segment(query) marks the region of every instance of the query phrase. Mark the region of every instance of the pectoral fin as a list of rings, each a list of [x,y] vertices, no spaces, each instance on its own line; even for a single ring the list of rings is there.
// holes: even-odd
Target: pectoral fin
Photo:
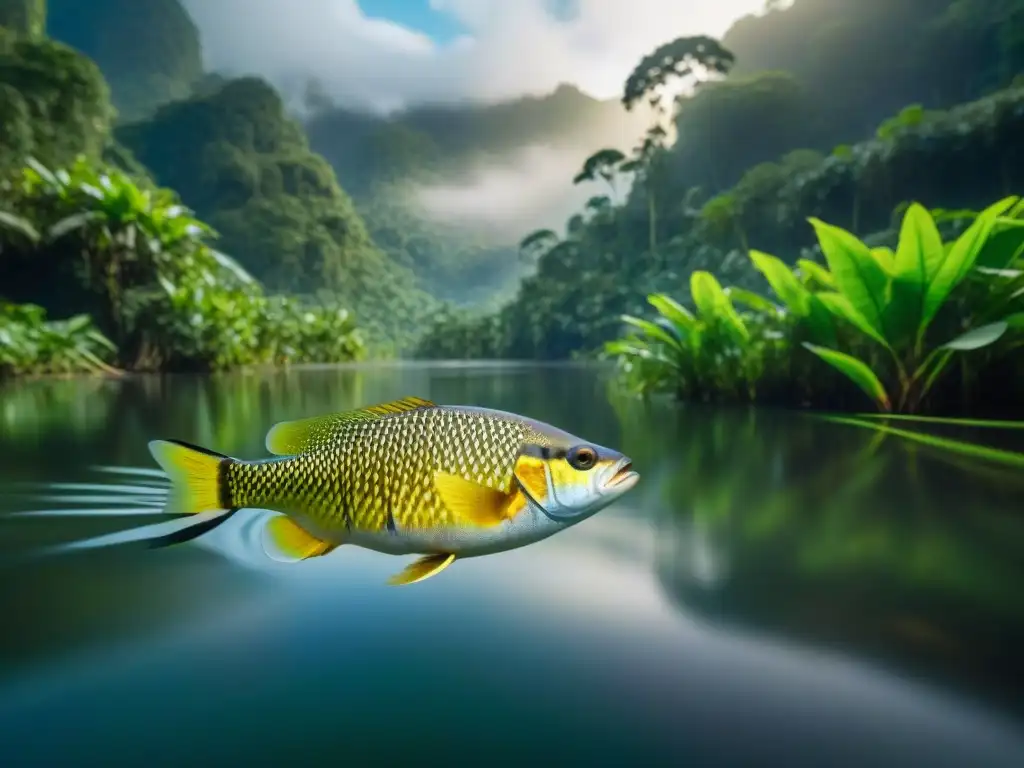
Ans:
[[[277,516],[270,519],[265,525],[263,531],[263,549],[269,557],[280,562],[295,562],[326,554],[336,548],[337,544],[327,542],[313,536],[287,516]]]
[[[436,554],[424,556],[412,563],[402,571],[391,578],[388,583],[392,585],[405,585],[419,582],[437,574],[451,564],[455,559],[455,554]]]
[[[447,509],[460,520],[470,525],[485,527],[497,525],[509,518],[509,509],[514,495],[468,480],[456,475],[438,472],[434,476],[435,487]]]

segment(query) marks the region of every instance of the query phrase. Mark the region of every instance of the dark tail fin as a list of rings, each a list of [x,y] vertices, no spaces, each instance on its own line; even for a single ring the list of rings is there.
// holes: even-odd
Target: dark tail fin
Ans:
[[[188,515],[206,512],[222,512],[212,519],[205,519],[166,535],[149,540],[149,547],[165,547],[191,540],[212,530],[230,518],[238,509],[233,503],[227,480],[228,470],[235,460],[227,456],[200,447],[176,440],[156,440],[149,443],[150,452],[170,479],[172,486],[164,510],[167,514]]]

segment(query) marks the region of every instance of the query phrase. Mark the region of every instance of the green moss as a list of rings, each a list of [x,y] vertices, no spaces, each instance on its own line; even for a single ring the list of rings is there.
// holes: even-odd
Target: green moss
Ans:
[[[50,9],[47,30],[50,36],[74,47],[96,61],[110,84],[114,103],[123,119],[135,119],[151,113],[156,106],[166,102],[187,97],[193,86],[202,77],[202,60],[199,33],[191,18],[178,0],[49,0]]]
[[[63,44],[47,40],[34,41],[16,36],[0,27],[0,166],[5,171],[23,164],[26,156],[31,155],[48,164],[67,164],[79,153],[94,157],[101,155],[108,138],[112,114],[107,86],[99,70],[93,62]]]

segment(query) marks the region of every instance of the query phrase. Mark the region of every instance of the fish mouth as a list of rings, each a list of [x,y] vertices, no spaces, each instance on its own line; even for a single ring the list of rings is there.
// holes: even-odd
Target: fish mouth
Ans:
[[[639,479],[639,474],[632,469],[632,462],[629,460],[624,460],[617,466],[613,475],[605,482],[604,486],[606,490],[626,491],[633,487]]]

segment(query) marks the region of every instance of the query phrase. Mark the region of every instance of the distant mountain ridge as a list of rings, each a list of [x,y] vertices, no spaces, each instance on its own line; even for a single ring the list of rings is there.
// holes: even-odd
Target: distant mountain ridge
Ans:
[[[598,100],[582,92],[578,87],[564,83],[548,94],[489,103],[473,102],[417,106],[385,118],[337,106],[322,105],[305,123],[312,147],[331,162],[346,188],[357,196],[375,183],[408,180],[424,181],[462,173],[478,162],[494,161],[531,145],[542,145],[561,150],[587,151],[607,144],[618,145],[636,140],[646,124],[644,114],[627,112],[618,100]]]

